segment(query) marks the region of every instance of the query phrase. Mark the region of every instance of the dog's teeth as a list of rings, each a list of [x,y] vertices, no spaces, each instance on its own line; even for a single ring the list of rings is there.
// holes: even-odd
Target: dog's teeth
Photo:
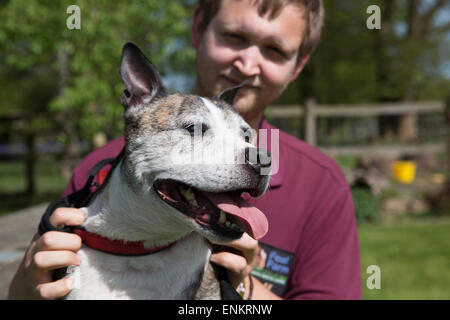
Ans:
[[[187,189],[183,190],[182,192],[187,201],[192,205],[198,207],[198,203],[197,202],[194,194],[190,187]]]
[[[183,195],[184,195],[186,199],[190,201],[190,200],[195,199],[195,197],[191,189],[192,188],[187,188],[189,189],[184,189],[183,191]]]
[[[220,210],[220,212],[219,223],[222,224],[226,222],[226,213],[224,211]]]
[[[192,199],[191,201],[190,199],[190,204],[196,207],[198,207],[198,203],[197,203],[196,199]]]

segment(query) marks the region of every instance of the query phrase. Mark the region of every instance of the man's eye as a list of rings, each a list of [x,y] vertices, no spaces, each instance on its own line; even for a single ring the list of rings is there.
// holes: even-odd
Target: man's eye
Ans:
[[[244,42],[245,42],[245,38],[242,35],[233,33],[226,33],[225,36],[226,40],[230,42],[231,43],[236,44],[240,44]]]
[[[272,55],[280,59],[284,59],[286,58],[286,54],[280,49],[276,47],[274,47],[270,46],[272,47],[267,47],[267,51]]]

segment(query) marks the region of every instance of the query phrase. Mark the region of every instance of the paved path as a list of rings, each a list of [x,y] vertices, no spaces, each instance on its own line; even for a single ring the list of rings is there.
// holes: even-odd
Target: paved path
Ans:
[[[6,299],[9,285],[15,272],[23,257],[24,253],[37,229],[38,223],[48,204],[43,204],[24,209],[10,214],[4,215],[0,217],[0,299]]]

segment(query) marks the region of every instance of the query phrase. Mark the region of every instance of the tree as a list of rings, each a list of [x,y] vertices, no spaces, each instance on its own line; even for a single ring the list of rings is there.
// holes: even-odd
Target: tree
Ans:
[[[121,116],[120,95],[124,88],[121,83],[118,71],[122,45],[128,41],[136,42],[164,74],[166,61],[175,61],[179,67],[184,61],[192,59],[192,50],[187,45],[175,52],[171,49],[174,43],[184,43],[188,39],[189,29],[190,7],[182,1],[159,1],[155,0],[139,1],[80,0],[75,3],[80,9],[81,18],[80,29],[68,29],[66,22],[71,15],[65,11],[73,2],[48,0],[38,1],[10,0],[0,2],[0,62],[8,69],[0,71],[22,76],[11,79],[17,84],[27,79],[31,87],[24,88],[20,85],[12,86],[13,93],[36,102],[32,110],[30,104],[23,100],[18,99],[14,105],[0,101],[0,109],[13,108],[23,115],[29,115],[26,120],[31,123],[51,122],[60,130],[59,139],[66,144],[66,158],[68,166],[68,172],[81,155],[80,143],[82,139],[90,139],[95,133],[103,132],[110,138],[120,135],[123,127]],[[36,99],[36,93],[47,93],[45,99]],[[36,133],[33,125],[29,125],[30,131]],[[47,82],[48,91],[42,87]]]
[[[309,96],[314,96],[319,103],[351,103],[400,101],[422,99],[444,99],[449,82],[448,76],[441,71],[444,63],[450,59],[450,25],[448,17],[450,13],[450,2],[442,0],[374,0],[352,1],[326,0],[324,4],[326,9],[325,22],[321,42],[297,80],[289,89],[279,102],[289,104],[304,102]],[[368,30],[366,26],[366,20],[369,16],[366,12],[368,5],[378,5],[381,9],[381,29]]]
[[[401,57],[404,62],[402,66],[401,71],[403,86],[402,101],[410,101],[416,99],[419,90],[418,87],[425,81],[427,64],[432,64],[437,57],[433,57],[433,51],[439,52],[438,48],[444,33],[450,31],[450,22],[441,23],[436,17],[441,10],[450,10],[450,2],[443,0],[428,1],[412,0],[403,4],[406,8],[406,32],[401,42],[402,44]],[[403,140],[413,140],[416,136],[417,116],[412,114],[401,117],[399,132]]]
[[[449,72],[442,72],[445,62],[450,60],[450,24],[448,18],[450,14],[450,1],[438,0],[373,0],[351,1],[325,0],[325,22],[320,43],[307,65],[298,78],[276,104],[305,104],[306,99],[313,96],[318,103],[327,104],[341,103],[392,102],[419,100],[443,100],[449,92],[450,82]],[[404,140],[414,139],[416,135],[416,119],[414,115],[408,115],[403,117],[387,116],[380,119],[380,128],[382,132],[387,123],[388,129],[395,127],[399,136]],[[366,21],[370,15],[366,11],[370,5],[378,5],[381,10],[381,29],[368,30]]]

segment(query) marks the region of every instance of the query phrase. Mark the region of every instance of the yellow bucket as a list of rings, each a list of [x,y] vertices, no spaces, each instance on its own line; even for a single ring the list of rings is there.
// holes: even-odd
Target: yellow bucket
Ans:
[[[416,163],[413,161],[395,161],[392,166],[394,177],[397,181],[401,183],[408,184],[412,183],[415,179],[416,171]]]

